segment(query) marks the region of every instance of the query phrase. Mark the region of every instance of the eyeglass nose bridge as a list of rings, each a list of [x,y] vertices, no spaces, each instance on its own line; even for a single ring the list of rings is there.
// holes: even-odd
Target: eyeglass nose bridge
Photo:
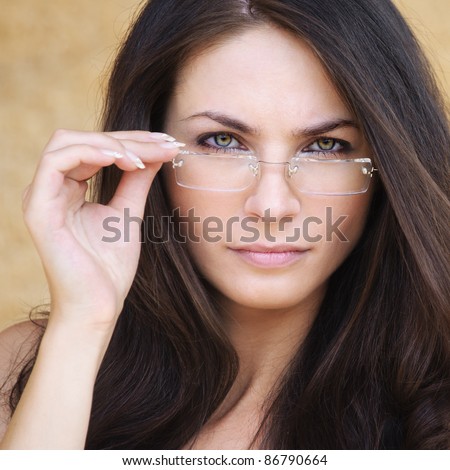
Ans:
[[[288,165],[287,172],[287,176],[291,177],[294,174],[298,171],[298,166],[291,167],[291,163],[293,163],[288,161],[282,162],[273,162],[261,160],[249,164],[249,167],[252,171],[255,177],[260,175],[259,165],[262,163],[262,164],[273,165],[284,165],[284,166]]]

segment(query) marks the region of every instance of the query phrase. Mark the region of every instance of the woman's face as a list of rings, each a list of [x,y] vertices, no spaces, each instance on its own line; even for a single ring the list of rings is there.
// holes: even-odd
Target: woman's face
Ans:
[[[371,198],[373,183],[365,194],[329,196],[304,194],[291,184],[285,176],[285,165],[260,164],[260,176],[245,190],[234,192],[196,190],[177,185],[171,164],[163,169],[172,208],[177,209],[186,222],[181,224],[192,257],[199,270],[223,297],[227,304],[254,309],[292,309],[319,304],[324,294],[328,278],[346,258],[361,236]],[[354,118],[327,77],[321,64],[305,43],[286,32],[268,26],[253,29],[226,41],[191,59],[183,69],[168,108],[165,131],[187,144],[186,148],[193,152],[214,153],[218,151],[252,153],[265,162],[279,163],[286,162],[299,151],[305,156],[316,157],[339,153],[340,158],[370,157],[370,151],[361,131],[354,122]]]

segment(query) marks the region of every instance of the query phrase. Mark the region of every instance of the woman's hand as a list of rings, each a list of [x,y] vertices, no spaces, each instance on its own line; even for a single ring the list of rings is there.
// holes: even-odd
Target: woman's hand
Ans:
[[[125,208],[129,210],[129,216],[142,218],[148,192],[155,175],[162,165],[176,155],[179,145],[167,136],[142,131],[130,132],[96,133],[67,131],[57,131],[46,147],[32,183],[25,191],[23,203],[25,221],[40,255],[50,288],[51,310],[49,322],[40,344],[33,369],[0,447],[4,449],[80,449],[84,448],[90,416],[95,381],[118,316],[136,272],[140,249],[140,228],[138,223],[130,223],[130,241],[126,243],[123,238],[111,244],[101,239],[106,235],[102,224],[107,217],[116,217],[123,221]],[[113,163],[124,171],[116,192],[107,206],[86,202],[87,181],[102,168]]]
[[[120,240],[114,242],[102,241],[107,234],[103,224],[108,217],[117,217],[123,222],[125,208],[129,212],[129,216],[142,218],[147,195],[154,177],[163,162],[171,161],[180,145],[167,135],[142,131],[130,131],[102,133],[57,130],[45,148],[32,183],[25,191],[23,201],[24,218],[42,262],[50,289],[52,308],[49,324],[62,321],[65,325],[112,331],[136,272],[140,251],[140,228],[138,222],[129,223],[129,241],[124,241],[122,225]],[[112,200],[106,205],[87,202],[85,198],[88,187],[87,180],[97,173],[101,168],[113,164],[125,171]]]

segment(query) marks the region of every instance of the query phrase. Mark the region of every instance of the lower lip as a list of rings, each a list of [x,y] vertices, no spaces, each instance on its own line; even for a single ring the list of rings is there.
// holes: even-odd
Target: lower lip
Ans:
[[[306,255],[307,251],[297,251],[275,252],[259,252],[244,250],[232,250],[242,259],[247,262],[258,267],[275,268],[286,267],[300,260]]]

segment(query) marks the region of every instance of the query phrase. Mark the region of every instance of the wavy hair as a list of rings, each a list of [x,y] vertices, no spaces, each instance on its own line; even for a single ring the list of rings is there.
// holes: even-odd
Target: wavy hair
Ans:
[[[284,29],[310,45],[365,134],[379,173],[379,182],[361,241],[330,279],[328,290],[313,326],[284,373],[282,380],[267,398],[267,411],[253,443],[265,449],[444,449],[450,445],[449,254],[449,130],[445,107],[427,62],[407,24],[390,0],[166,0],[152,0],[143,6],[119,52],[111,74],[104,112],[104,131],[135,129],[164,131],[165,110],[181,69],[190,57],[249,28],[267,24]],[[86,447],[92,449],[178,449],[190,443],[225,398],[237,374],[240,363],[224,329],[212,289],[193,266],[185,246],[172,238],[168,243],[143,243],[137,273],[97,378]],[[170,214],[163,181],[158,174],[147,198],[146,212],[155,222]],[[95,182],[96,201],[108,203],[118,184],[122,172],[115,165],[102,170]],[[13,394],[12,407],[16,403],[27,377],[25,371]]]

